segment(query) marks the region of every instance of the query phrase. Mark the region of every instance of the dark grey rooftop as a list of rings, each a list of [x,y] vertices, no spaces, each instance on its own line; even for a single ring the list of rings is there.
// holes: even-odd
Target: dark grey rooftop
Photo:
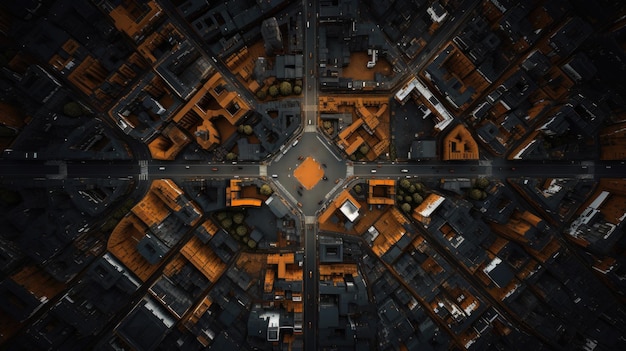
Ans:
[[[462,82],[453,77],[448,79],[444,78],[448,75],[448,72],[442,65],[450,54],[453,47],[449,46],[441,52],[426,68],[426,72],[430,75],[432,81],[440,91],[450,99],[457,106],[461,106],[471,101],[471,95],[475,92],[475,88],[469,86],[461,93]]]
[[[154,235],[146,234],[140,241],[137,245],[137,249],[140,254],[151,264],[157,264],[165,255],[169,251],[169,247],[166,245]]]
[[[116,329],[117,334],[136,350],[155,350],[170,328],[173,324],[173,319],[168,313],[160,307],[150,298],[144,298],[134,310],[120,323]]]

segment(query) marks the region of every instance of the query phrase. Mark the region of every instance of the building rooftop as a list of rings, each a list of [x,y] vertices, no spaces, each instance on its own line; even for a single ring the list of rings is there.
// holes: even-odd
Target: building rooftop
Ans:
[[[134,309],[117,327],[116,332],[121,337],[130,345],[137,350],[155,350],[161,341],[175,322],[174,318],[166,311],[150,298],[145,298]]]

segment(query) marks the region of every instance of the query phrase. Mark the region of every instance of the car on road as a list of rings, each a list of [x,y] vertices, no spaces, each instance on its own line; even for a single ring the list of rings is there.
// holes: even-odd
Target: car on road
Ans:
[[[292,144],[292,147],[294,147],[298,144],[299,140],[300,139],[296,139]]]
[[[164,167],[159,167],[159,170],[163,171],[167,168]]]
[[[309,273],[309,278],[312,278],[312,270],[310,270]]]
[[[186,169],[190,169],[190,166],[186,165],[188,166],[185,166]]]
[[[271,177],[274,178],[278,178],[278,175],[276,174],[272,174]]]
[[[328,180],[328,177],[327,176],[323,176],[323,180],[326,181]]]
[[[375,173],[378,171],[375,169],[371,169],[370,173],[371,171],[371,173]]]
[[[408,173],[408,170],[406,169],[401,169],[401,172],[404,173]]]
[[[210,170],[214,171],[218,171],[218,168],[214,167]]]

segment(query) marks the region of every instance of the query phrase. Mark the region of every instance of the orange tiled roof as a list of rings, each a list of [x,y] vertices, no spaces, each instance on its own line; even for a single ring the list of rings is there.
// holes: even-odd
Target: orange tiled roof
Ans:
[[[478,145],[468,130],[461,124],[460,124],[447,134],[444,140],[443,151],[443,160],[477,160],[479,157]]]

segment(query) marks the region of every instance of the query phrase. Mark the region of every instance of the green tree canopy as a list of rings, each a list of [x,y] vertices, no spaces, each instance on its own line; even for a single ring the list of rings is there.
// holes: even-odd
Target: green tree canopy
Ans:
[[[354,191],[357,193],[361,193],[362,189],[361,185],[358,184],[354,186]]]
[[[263,184],[259,190],[259,192],[263,195],[271,195],[273,191],[271,187],[267,184]]]
[[[423,184],[421,183],[415,183],[414,185],[416,189],[417,192],[422,193],[423,193],[423,192],[425,188]]]
[[[407,179],[403,179],[401,180],[400,181],[400,187],[405,188],[403,189],[408,189],[411,185],[411,184]]]
[[[482,193],[483,193],[480,189],[474,188],[472,189],[471,189],[469,193],[469,197],[474,200],[480,200],[482,197]]]
[[[296,96],[297,95],[301,94],[302,90],[302,87],[297,85],[293,88],[293,92]]]
[[[221,222],[222,227],[226,229],[229,229],[232,225],[232,220],[229,218],[224,218]]]
[[[249,240],[248,240],[247,244],[249,248],[254,249],[257,245],[256,241],[255,241],[251,239]]]
[[[292,87],[291,83],[287,82],[288,81],[284,81],[280,83],[279,90],[281,95],[286,96],[291,95],[292,93]]]
[[[244,225],[240,225],[236,227],[236,234],[240,236],[243,236],[247,234],[248,230],[246,226]]]
[[[326,129],[330,129],[332,127],[332,123],[329,121],[324,121],[323,123],[323,127]]]
[[[413,199],[414,198],[410,195],[406,195],[404,198],[405,201],[407,202],[411,202]]]
[[[275,97],[278,96],[279,92],[278,86],[274,85],[272,85],[271,87],[270,85],[268,92],[271,97]]]
[[[233,160],[237,159],[237,154],[232,152],[230,152],[226,155],[226,159],[229,160]]]
[[[257,91],[256,95],[259,100],[265,100],[267,96],[267,91],[263,89],[258,91]]]
[[[475,184],[476,187],[481,189],[485,189],[489,184],[489,180],[487,178],[483,177],[480,177],[476,179]]]
[[[248,125],[244,125],[243,128],[243,130],[244,134],[249,135],[251,135],[253,133],[253,129],[252,126]]]
[[[414,193],[412,196],[413,200],[414,203],[419,204],[423,201],[423,197],[418,193]]]
[[[238,212],[234,214],[232,219],[235,224],[240,224],[244,222],[245,217],[244,213],[240,212]]]
[[[403,211],[407,213],[411,211],[411,205],[408,203],[403,203],[401,206],[402,211]]]
[[[218,212],[216,215],[217,220],[220,221],[221,221],[227,217],[228,217],[227,213],[225,212]]]
[[[368,145],[366,144],[364,144],[360,146],[359,149],[360,152],[365,155],[370,149]]]

